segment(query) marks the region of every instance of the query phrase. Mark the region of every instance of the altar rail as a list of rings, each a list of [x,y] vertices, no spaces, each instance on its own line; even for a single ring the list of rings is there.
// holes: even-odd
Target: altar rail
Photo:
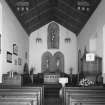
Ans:
[[[43,98],[42,100],[43,94],[43,88],[41,87],[25,87],[21,88],[8,88],[0,89],[0,105],[43,105]]]
[[[63,89],[63,93],[64,95],[63,96],[64,100],[63,104],[66,105],[105,105],[105,88],[101,87],[103,88],[101,88],[97,87],[99,88],[94,87],[90,88],[86,87],[82,88],[83,87],[77,87],[71,88],[73,87],[69,88],[71,87],[66,87]]]

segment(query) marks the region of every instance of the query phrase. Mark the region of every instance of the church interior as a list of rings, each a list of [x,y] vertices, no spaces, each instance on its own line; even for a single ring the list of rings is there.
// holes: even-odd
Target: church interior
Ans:
[[[0,3],[0,105],[105,105],[105,0],[1,0]]]

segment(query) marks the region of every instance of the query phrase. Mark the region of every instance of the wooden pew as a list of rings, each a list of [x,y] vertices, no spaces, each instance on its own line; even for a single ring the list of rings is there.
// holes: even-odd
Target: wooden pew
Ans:
[[[43,105],[43,87],[23,87],[19,88],[6,88],[0,89],[0,105]]]
[[[64,100],[63,105],[105,105],[105,88],[101,87],[102,88],[98,87],[83,87],[85,88],[81,87],[65,87],[63,90],[63,96]]]

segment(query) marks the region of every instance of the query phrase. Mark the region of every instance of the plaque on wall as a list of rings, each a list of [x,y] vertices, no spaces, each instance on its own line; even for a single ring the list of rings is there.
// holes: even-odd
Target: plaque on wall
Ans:
[[[11,53],[7,51],[7,61],[8,63],[12,63],[12,53]]]
[[[13,44],[13,54],[18,55],[18,46],[15,44]]]

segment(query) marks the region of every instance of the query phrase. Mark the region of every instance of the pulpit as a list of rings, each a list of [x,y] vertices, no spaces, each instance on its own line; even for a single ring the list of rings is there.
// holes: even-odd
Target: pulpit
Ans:
[[[95,61],[86,61],[86,59],[87,58],[83,57],[82,62],[82,69],[84,76],[88,79],[96,82],[98,74],[99,75],[101,76],[102,74],[102,59],[103,58],[99,57],[96,56],[94,60]],[[98,82],[99,82],[99,81],[98,80]]]
[[[62,85],[63,88],[67,82],[68,84],[68,78],[66,77],[60,77],[59,79],[59,83],[63,84]]]

